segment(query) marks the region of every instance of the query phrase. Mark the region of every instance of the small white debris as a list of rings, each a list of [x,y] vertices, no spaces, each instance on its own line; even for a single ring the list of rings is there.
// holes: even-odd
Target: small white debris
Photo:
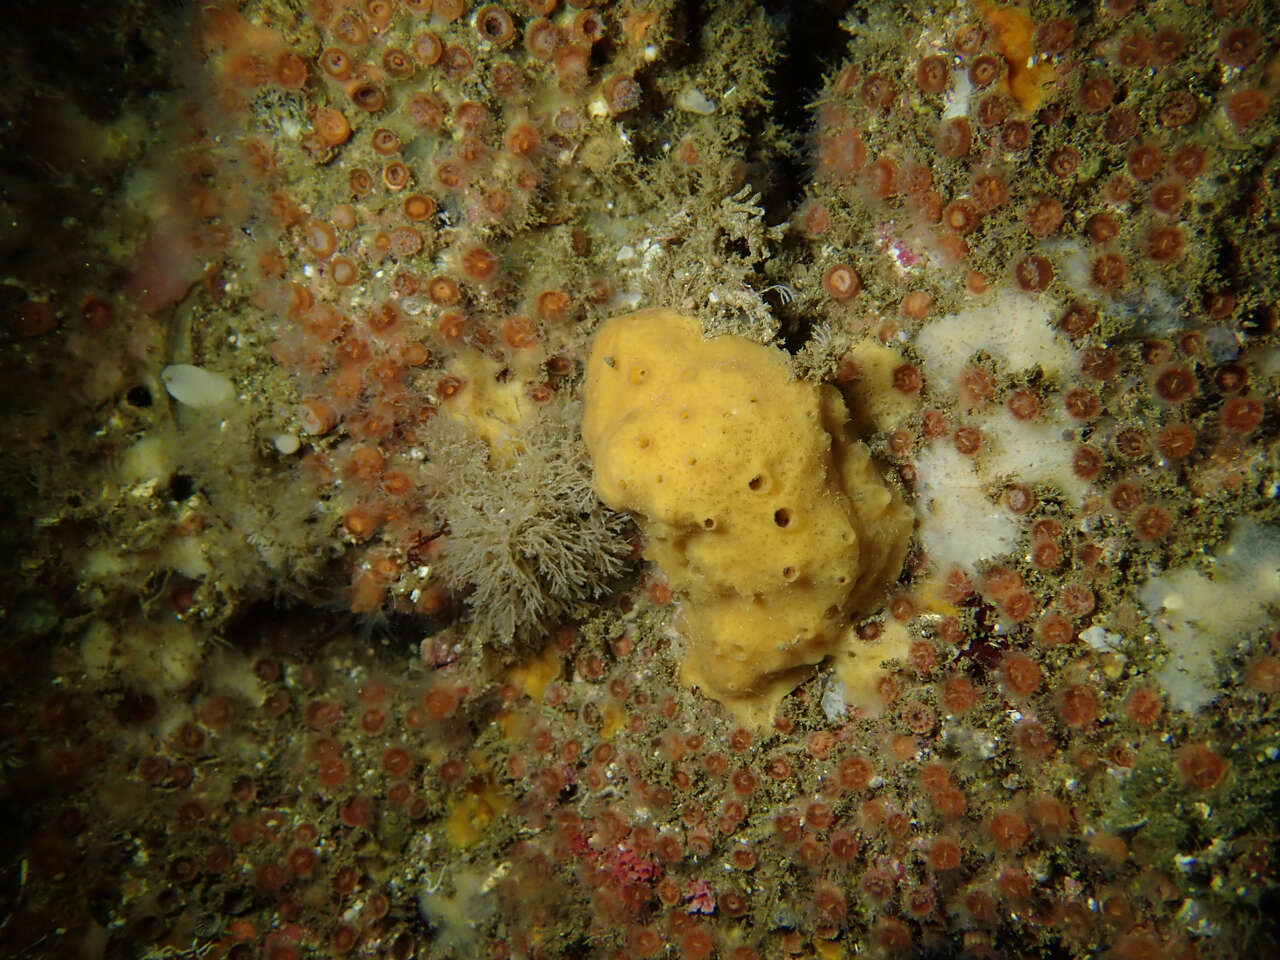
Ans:
[[[829,677],[824,689],[820,704],[822,710],[829,722],[836,723],[840,722],[844,719],[846,711],[846,704],[844,688],[839,679],[833,675]]]
[[[642,260],[642,271],[648,273],[664,252],[662,246],[658,244],[654,244],[644,249]]]
[[[166,390],[172,397],[185,405],[202,409],[213,408],[229,401],[234,397],[235,390],[231,381],[223,375],[189,364],[177,364],[166,367],[161,373],[161,378]]]
[[[947,120],[957,117],[966,117],[969,111],[971,94],[973,89],[966,72],[958,70],[951,70],[953,82],[946,95],[942,120]]]
[[[1091,647],[1101,652],[1119,650],[1123,640],[1122,636],[1108,631],[1103,626],[1095,625],[1082,631],[1079,636]]]
[[[280,433],[274,439],[274,445],[279,453],[287,456],[296,453],[300,447],[300,440],[294,433]]]
[[[710,115],[715,112],[716,107],[715,103],[707,98],[699,89],[691,85],[682,89],[675,98],[675,104],[677,108],[688,112],[700,115]]]

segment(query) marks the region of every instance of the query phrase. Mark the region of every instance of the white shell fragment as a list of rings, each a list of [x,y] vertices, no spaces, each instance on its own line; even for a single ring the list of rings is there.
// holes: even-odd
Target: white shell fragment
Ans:
[[[176,364],[166,367],[161,373],[161,379],[167,392],[175,399],[187,406],[203,409],[216,407],[234,398],[235,390],[231,381],[223,375],[189,364]]]
[[[700,90],[692,86],[686,86],[676,95],[675,104],[680,110],[700,115],[709,115],[715,112],[715,104],[704,95]]]

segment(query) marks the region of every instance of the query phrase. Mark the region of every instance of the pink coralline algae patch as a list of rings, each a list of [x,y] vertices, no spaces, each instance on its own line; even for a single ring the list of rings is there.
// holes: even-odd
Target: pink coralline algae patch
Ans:
[[[889,252],[899,267],[904,270],[908,270],[920,263],[922,259],[921,255],[911,249],[908,243],[896,237],[893,226],[889,224],[882,224],[877,229],[877,241],[881,249]]]

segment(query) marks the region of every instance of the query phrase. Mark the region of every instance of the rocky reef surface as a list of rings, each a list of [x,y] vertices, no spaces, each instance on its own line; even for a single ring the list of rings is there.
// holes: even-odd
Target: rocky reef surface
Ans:
[[[211,0],[194,3],[20,1],[2,43],[12,78],[0,97],[0,443],[4,589],[0,596],[0,955],[65,958],[702,958],[989,957],[1229,958],[1280,953],[1277,845],[1280,741],[1280,129],[1280,9],[1262,0],[770,3],[657,0]],[[666,352],[658,335],[608,371],[667,384],[618,430],[631,505],[662,503],[660,527],[608,507],[583,439],[584,377],[597,330],[612,318],[656,307],[693,319],[728,352],[795,378],[758,395],[717,368],[678,373],[700,351]],[[713,449],[718,473],[759,461],[785,473],[787,448],[804,446],[811,517],[837,516],[870,557],[872,495],[893,506],[892,563],[854,591],[859,546],[772,502],[755,543],[741,490],[707,499],[697,452]],[[769,618],[831,594],[819,634],[772,643]],[[722,675],[705,649],[688,663],[694,617],[740,662]]]

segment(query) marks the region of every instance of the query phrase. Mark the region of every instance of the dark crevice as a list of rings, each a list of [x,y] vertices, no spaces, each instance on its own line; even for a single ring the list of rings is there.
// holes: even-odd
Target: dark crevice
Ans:
[[[176,473],[170,477],[167,499],[173,502],[183,502],[190,498],[195,492],[196,486],[194,478],[188,474]]]
[[[774,97],[774,119],[780,129],[807,133],[812,127],[811,105],[819,94],[824,80],[845,57],[849,38],[839,25],[853,5],[849,0],[817,0],[812,4],[777,0],[765,0],[764,9],[783,32],[782,54],[774,66],[771,86]],[[799,205],[808,176],[804,149],[793,149],[775,158],[774,181],[769,195],[765,198],[770,220],[775,222],[791,216]],[[802,148],[805,144],[797,142],[794,148]]]
[[[793,217],[802,202],[810,175],[808,141],[813,125],[812,105],[820,94],[825,80],[835,72],[847,56],[849,36],[839,25],[856,5],[849,0],[816,0],[812,3],[765,0],[764,8],[782,33],[781,54],[774,64],[771,80],[773,99],[772,118],[780,130],[791,131],[790,142],[773,156],[768,188],[762,200],[768,223],[779,223]],[[809,338],[808,323],[782,303],[774,309],[781,322],[781,347],[791,353],[798,351]]]

